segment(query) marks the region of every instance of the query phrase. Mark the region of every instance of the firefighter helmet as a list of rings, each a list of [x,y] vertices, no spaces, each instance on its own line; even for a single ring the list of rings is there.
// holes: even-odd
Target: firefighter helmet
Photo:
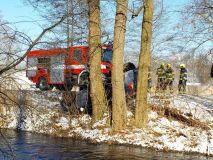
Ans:
[[[162,62],[161,65],[161,67],[164,67],[165,65],[166,64]]]
[[[180,64],[180,68],[185,68],[186,67],[185,64]]]
[[[171,68],[171,64],[168,63],[167,66],[169,68]]]

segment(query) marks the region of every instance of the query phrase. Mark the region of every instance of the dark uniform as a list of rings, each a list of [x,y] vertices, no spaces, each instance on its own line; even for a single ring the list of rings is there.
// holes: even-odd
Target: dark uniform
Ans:
[[[187,75],[187,69],[186,69],[184,64],[181,64],[180,67],[180,74],[179,83],[178,87],[180,95],[181,94],[186,93],[186,89]]]
[[[210,76],[213,78],[213,64],[212,64]]]
[[[165,81],[166,75],[165,74],[165,70],[164,66],[165,66],[163,62],[159,68],[157,68],[157,72],[156,73],[158,77],[157,79],[157,83],[156,92],[158,92],[160,90],[164,90],[165,88]]]
[[[171,64],[167,64],[167,67],[165,73],[166,71],[166,76],[165,85],[167,86],[165,86],[167,90],[167,87],[169,87],[170,93],[173,93],[173,86],[174,76],[175,74],[173,69],[172,68]]]

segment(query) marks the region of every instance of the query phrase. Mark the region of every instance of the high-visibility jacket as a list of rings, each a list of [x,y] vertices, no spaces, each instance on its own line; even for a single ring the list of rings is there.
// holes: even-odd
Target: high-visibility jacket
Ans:
[[[158,69],[157,67],[157,72],[156,73],[158,76],[158,78],[166,78],[165,71],[165,69],[161,67],[159,67]]]
[[[178,80],[184,81],[182,80],[187,81],[187,69],[183,68],[181,68],[180,71],[180,79]]]
[[[174,76],[175,74],[173,69],[171,68],[167,68],[166,71],[166,79],[169,80],[174,80]]]

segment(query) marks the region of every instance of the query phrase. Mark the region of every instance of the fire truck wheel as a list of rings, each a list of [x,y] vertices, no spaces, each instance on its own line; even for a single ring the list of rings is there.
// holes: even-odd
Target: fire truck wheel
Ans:
[[[56,88],[61,91],[71,91],[73,86],[74,85],[56,85]]]
[[[72,84],[65,84],[64,86],[64,90],[67,91],[68,91],[72,90],[73,86]]]
[[[49,85],[48,84],[47,79],[45,77],[41,77],[39,80],[38,84],[38,88],[42,91],[50,89]]]

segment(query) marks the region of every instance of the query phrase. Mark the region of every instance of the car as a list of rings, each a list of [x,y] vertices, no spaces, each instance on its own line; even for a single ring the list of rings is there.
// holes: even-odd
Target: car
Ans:
[[[64,111],[68,111],[75,112],[76,108],[80,113],[85,113],[92,114],[92,109],[91,100],[89,94],[90,85],[89,80],[89,72],[84,72],[88,74],[86,75],[85,73],[84,79],[86,79],[86,81],[81,80],[81,82],[86,82],[84,83],[80,83],[79,86],[79,91],[74,93],[68,92],[63,92],[62,101],[61,100],[62,107]],[[128,69],[124,67],[124,86],[126,94],[129,97],[134,97],[136,89],[136,80],[137,70],[135,66],[132,66],[135,64],[130,64],[126,66],[130,67]],[[112,98],[112,91],[111,78],[108,76],[104,76],[103,74],[104,89],[105,87],[106,96],[108,101],[108,105],[111,106]]]

